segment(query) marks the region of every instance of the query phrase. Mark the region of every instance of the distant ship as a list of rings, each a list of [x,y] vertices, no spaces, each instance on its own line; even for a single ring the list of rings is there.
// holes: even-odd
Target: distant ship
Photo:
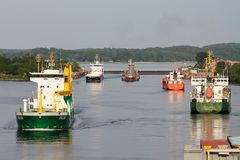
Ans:
[[[140,77],[140,75],[138,71],[138,69],[137,71],[134,67],[134,65],[131,58],[128,62],[128,69],[124,71],[124,73],[122,75],[122,79],[123,81],[132,82],[139,81]]]
[[[103,80],[104,76],[104,68],[102,63],[101,65],[98,55],[96,55],[95,60],[95,62],[94,63],[90,63],[90,69],[88,73],[86,75],[86,82],[101,82]]]
[[[162,87],[167,90],[184,90],[184,83],[182,79],[183,77],[183,75],[179,74],[181,73],[177,71],[173,71],[168,74],[170,75],[166,75],[162,80]]]
[[[229,84],[229,79],[227,76],[223,75],[218,75],[220,74],[215,75],[216,62],[213,58],[213,53],[209,50],[208,55],[208,56],[205,61],[205,68],[206,76],[202,77],[201,75],[200,77],[196,76],[191,78],[191,84],[192,88],[191,95],[191,100],[190,105],[191,109],[191,113],[230,113],[231,109],[231,104],[230,106],[231,98],[231,92],[228,86]]]
[[[74,118],[74,113],[72,93],[72,64],[68,63],[64,65],[64,70],[61,69],[61,67],[56,67],[54,58],[54,54],[51,50],[49,59],[46,63],[47,67],[40,72],[39,71],[39,62],[41,62],[38,56],[38,72],[34,72],[30,73],[30,81],[37,83],[38,87],[37,93],[37,98],[34,98],[34,94],[31,98],[23,99],[23,108],[20,108],[20,111],[16,112],[16,117],[18,128],[18,130],[37,131],[62,130],[66,130],[70,128],[73,122]]]

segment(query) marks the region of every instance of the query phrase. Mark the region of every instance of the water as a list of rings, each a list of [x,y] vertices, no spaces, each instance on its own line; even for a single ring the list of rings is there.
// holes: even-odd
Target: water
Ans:
[[[122,82],[119,75],[106,75],[103,83],[90,83],[86,84],[84,78],[74,82],[74,98],[76,114],[73,129],[66,132],[17,132],[14,112],[21,108],[23,98],[31,96],[32,92],[36,87],[32,82],[0,82],[0,105],[1,109],[0,114],[0,151],[1,159],[7,160],[18,159],[38,159],[43,160],[47,159],[90,160],[156,160],[163,159],[168,160],[179,159],[183,159],[183,149],[185,144],[198,145],[201,138],[226,138],[227,135],[240,136],[240,127],[239,122],[240,118],[239,96],[240,98],[240,86],[229,85],[232,90],[232,111],[230,115],[200,115],[190,116],[189,99],[190,84],[188,80],[185,81],[186,87],[184,92],[171,91],[166,93],[161,87],[161,75],[149,75],[141,76],[140,82],[130,83]]]

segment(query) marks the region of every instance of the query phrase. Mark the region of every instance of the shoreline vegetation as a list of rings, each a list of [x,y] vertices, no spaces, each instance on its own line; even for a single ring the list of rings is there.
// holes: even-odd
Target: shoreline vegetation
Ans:
[[[47,59],[49,54],[50,50],[54,50],[57,62],[61,61],[63,65],[65,61],[69,61],[73,63],[73,71],[78,72],[79,67],[77,62],[81,62],[85,63],[89,62],[93,62],[96,54],[98,54],[102,62],[117,63],[122,63],[126,62],[131,58],[137,63],[153,63],[178,62],[184,62],[188,61],[193,62],[197,62],[201,60],[203,53],[199,58],[199,53],[204,52],[208,50],[212,50],[215,56],[218,60],[223,62],[217,69],[219,74],[223,68],[229,68],[227,73],[229,76],[231,84],[232,83],[240,84],[240,64],[233,61],[240,61],[240,43],[225,43],[223,44],[218,44],[201,47],[187,46],[177,46],[161,48],[160,47],[140,49],[109,48],[97,49],[81,49],[71,50],[51,48],[20,49],[0,49],[0,80],[17,80],[15,81],[29,80],[29,72],[33,72],[37,70],[36,62],[35,58],[37,54],[41,55],[42,59]],[[227,60],[231,60],[231,65],[224,66],[223,63]],[[197,67],[193,67],[195,68],[202,67],[200,62]]]
[[[26,55],[28,56],[22,56],[11,58],[9,58],[5,56],[0,55],[0,81],[29,81],[30,76],[29,73],[29,72],[33,72],[37,71],[37,67],[36,58],[32,56]],[[74,72],[78,72],[80,69],[78,63],[72,60],[71,62],[73,65],[73,70]],[[63,64],[66,62],[68,62],[68,60],[61,60],[61,64],[60,61],[56,61],[57,65]],[[42,66],[45,66],[44,62],[42,62]]]
[[[28,81],[28,78],[20,75],[16,75],[6,74],[0,74],[0,81]]]
[[[56,60],[62,59],[65,60],[72,60],[80,62],[90,62],[94,61],[95,55],[98,54],[102,62],[126,62],[130,59],[132,59],[136,62],[168,62],[187,61],[191,61],[195,60],[196,54],[200,52],[205,52],[209,50],[213,51],[215,56],[220,59],[236,60],[240,60],[240,43],[223,43],[221,44],[217,44],[200,47],[192,46],[185,45],[185,46],[159,47],[145,48],[141,49],[119,48],[98,48],[76,49],[68,49],[46,48],[22,49],[0,49],[0,55],[4,55],[5,57],[10,58],[25,56],[31,56],[35,57],[37,54],[41,54],[42,58],[44,59],[48,58],[49,52],[53,49],[55,53]]]

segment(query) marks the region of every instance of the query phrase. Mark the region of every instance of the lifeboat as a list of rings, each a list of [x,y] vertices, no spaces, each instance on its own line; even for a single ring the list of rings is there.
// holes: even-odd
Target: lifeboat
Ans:
[[[224,88],[223,90],[223,94],[224,98],[229,98],[230,92],[231,91],[227,88]]]
[[[206,90],[206,98],[210,99],[210,97],[211,99],[213,95],[212,91],[213,92],[211,87],[209,85]]]

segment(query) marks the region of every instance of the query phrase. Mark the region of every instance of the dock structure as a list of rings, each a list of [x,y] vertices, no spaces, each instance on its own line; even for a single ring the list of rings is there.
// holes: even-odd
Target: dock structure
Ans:
[[[139,75],[163,75],[167,74],[172,70],[170,69],[140,69],[137,71],[141,74]],[[104,72],[106,74],[121,74],[125,71],[122,69],[105,69]]]
[[[234,137],[228,136],[227,139],[202,140],[200,142],[200,146],[198,147],[194,147],[191,145],[185,145],[184,148],[184,160],[220,160],[224,159],[229,160],[239,160],[240,154],[240,137]]]
[[[240,154],[240,150],[238,149],[226,148],[220,149],[222,148],[217,149],[213,149],[205,150],[194,148],[190,145],[185,145],[184,152],[184,160],[220,160],[224,158],[225,159],[231,160],[235,160],[239,159]]]

